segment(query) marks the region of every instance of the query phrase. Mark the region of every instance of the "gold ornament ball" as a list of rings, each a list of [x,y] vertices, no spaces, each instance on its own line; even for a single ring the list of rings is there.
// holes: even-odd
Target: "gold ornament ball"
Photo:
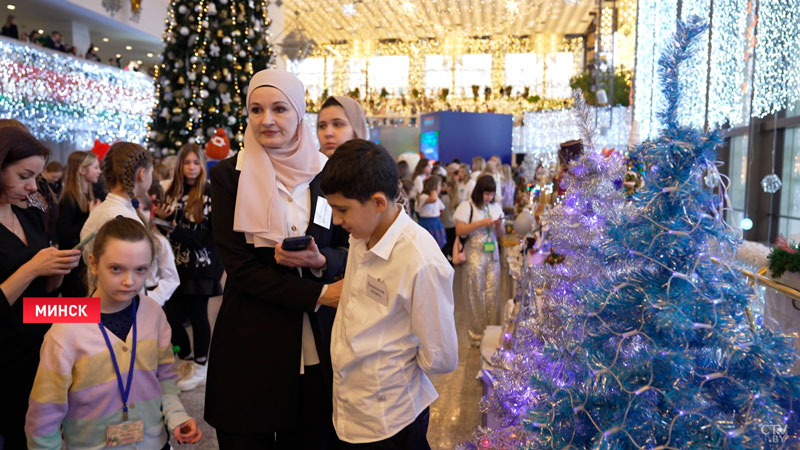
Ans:
[[[180,114],[181,112],[181,108],[176,106],[176,107],[173,108],[172,111],[173,114]]]
[[[214,106],[212,106],[208,108],[208,112],[211,114],[215,114],[217,111],[216,107]]]

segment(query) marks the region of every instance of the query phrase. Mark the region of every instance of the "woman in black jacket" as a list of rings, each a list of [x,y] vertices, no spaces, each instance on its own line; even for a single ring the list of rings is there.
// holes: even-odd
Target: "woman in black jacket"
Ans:
[[[334,437],[331,416],[332,403],[330,353],[330,330],[342,283],[337,281],[344,273],[348,235],[332,223],[332,212],[320,189],[318,176],[327,158],[316,150],[309,128],[303,123],[304,106],[304,86],[293,74],[279,70],[265,70],[253,75],[247,95],[248,124],[244,139],[244,149],[236,156],[218,163],[211,171],[214,237],[227,274],[225,290],[211,345],[206,392],[205,419],[216,428],[221,450],[260,448],[324,449]],[[291,252],[283,248],[284,239],[308,235],[313,238],[304,250]]]
[[[76,267],[80,258],[80,250],[59,250],[51,246],[50,236],[46,233],[45,214],[37,208],[23,208],[16,206],[24,203],[26,197],[36,191],[36,176],[43,168],[49,153],[47,148],[23,129],[9,127],[0,129],[0,443],[5,442],[5,449],[26,449],[24,428],[29,396],[39,363],[39,351],[49,324],[23,323],[23,297],[43,297],[54,296],[63,276]]]

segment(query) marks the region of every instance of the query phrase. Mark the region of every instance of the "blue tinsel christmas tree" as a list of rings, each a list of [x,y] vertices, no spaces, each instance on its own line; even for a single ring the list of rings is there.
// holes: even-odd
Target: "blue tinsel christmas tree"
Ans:
[[[601,251],[595,245],[605,232],[606,225],[610,220],[620,221],[629,215],[631,209],[617,183],[626,171],[620,152],[602,153],[594,148],[594,113],[585,102],[581,91],[573,92],[575,103],[573,110],[584,145],[584,155],[571,163],[561,182],[566,191],[563,201],[542,215],[541,221],[547,235],[547,244],[558,254],[564,256],[564,263],[526,267],[517,288],[517,300],[521,305],[509,347],[495,353],[492,363],[495,368],[485,375],[485,381],[491,382],[493,389],[481,402],[482,409],[500,420],[503,428],[497,430],[479,429],[477,442],[479,446],[489,443],[496,448],[525,443],[526,434],[522,428],[522,419],[537,399],[537,393],[530,387],[530,374],[533,367],[554,375],[562,369],[548,363],[559,357],[551,352],[560,352],[573,346],[579,337],[575,330],[566,328],[562,320],[578,308],[582,287],[601,279],[620,265],[609,265]]]
[[[668,102],[660,117],[665,127],[660,137],[637,148],[633,155],[646,166],[644,188],[633,196],[634,213],[619,222],[611,216],[593,246],[608,267],[601,278],[587,277],[569,289],[572,308],[555,308],[553,319],[569,333],[570,339],[539,341],[537,347],[508,368],[530,379],[525,399],[505,399],[506,404],[529,405],[519,424],[509,424],[517,448],[669,449],[722,448],[797,448],[800,428],[795,402],[800,401],[800,379],[787,373],[797,357],[789,339],[760,326],[747,306],[755,291],[731,264],[738,237],[721,219],[722,201],[715,161],[722,140],[718,132],[705,133],[678,125],[677,114],[679,98],[678,68],[692,55],[692,45],[707,26],[697,18],[678,23],[673,41],[659,61],[663,92]],[[497,432],[478,444],[507,449],[509,433]]]

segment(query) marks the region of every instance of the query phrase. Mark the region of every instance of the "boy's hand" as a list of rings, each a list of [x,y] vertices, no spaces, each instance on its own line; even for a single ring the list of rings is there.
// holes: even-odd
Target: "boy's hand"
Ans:
[[[176,427],[173,431],[174,436],[178,443],[184,444],[188,443],[193,444],[199,441],[202,436],[202,431],[197,427],[196,420],[192,418],[180,425]]]
[[[324,295],[319,299],[318,303],[321,305],[336,308],[338,307],[338,305],[342,291],[343,284],[344,280],[340,280],[332,284],[327,285],[327,289]]]
[[[280,246],[275,246],[275,259],[278,264],[290,267],[306,267],[314,269],[320,269],[326,265],[327,261],[324,255],[322,255],[312,236],[311,242],[305,250],[297,251],[289,251],[285,250]]]

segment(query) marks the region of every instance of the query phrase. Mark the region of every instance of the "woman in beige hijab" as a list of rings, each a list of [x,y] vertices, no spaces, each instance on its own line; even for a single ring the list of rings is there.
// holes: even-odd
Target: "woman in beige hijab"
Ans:
[[[293,74],[279,70],[265,70],[255,74],[249,84],[247,98],[248,124],[245,131],[244,148],[237,156],[221,161],[211,171],[212,188],[213,232],[227,275],[227,282],[210,349],[206,396],[205,419],[216,428],[220,448],[284,448],[325,449],[331,439],[335,439],[331,419],[331,399],[330,332],[342,283],[333,283],[344,274],[348,234],[332,224],[331,209],[320,190],[317,176],[327,159],[314,145],[310,129],[304,122],[304,86]],[[298,252],[283,249],[285,238],[312,236],[307,246]]]
[[[348,96],[331,96],[324,102],[318,114],[317,127],[317,133],[320,144],[320,151],[328,157],[332,156],[338,146],[352,139],[368,139],[366,116],[364,110],[358,102]]]

